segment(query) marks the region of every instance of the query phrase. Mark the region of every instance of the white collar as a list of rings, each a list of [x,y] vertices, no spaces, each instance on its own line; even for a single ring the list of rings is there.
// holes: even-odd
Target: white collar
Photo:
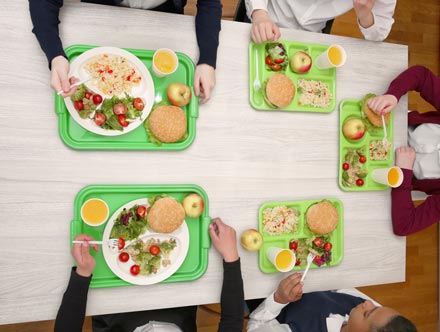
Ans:
[[[326,319],[327,332],[340,332],[341,328],[344,323],[348,322],[349,315],[345,315],[345,317],[341,315],[337,314],[331,314]]]

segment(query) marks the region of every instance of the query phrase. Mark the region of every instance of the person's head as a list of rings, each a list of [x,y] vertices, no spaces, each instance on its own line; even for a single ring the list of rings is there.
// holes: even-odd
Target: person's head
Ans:
[[[367,300],[351,310],[347,326],[347,331],[350,332],[417,332],[417,329],[413,323],[401,315],[395,310],[391,308],[375,306],[372,302]]]

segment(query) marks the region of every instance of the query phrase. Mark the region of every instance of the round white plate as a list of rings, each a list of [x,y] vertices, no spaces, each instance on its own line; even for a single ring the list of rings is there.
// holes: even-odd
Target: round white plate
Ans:
[[[142,77],[138,86],[134,87],[129,95],[142,98],[145,106],[140,119],[136,119],[121,131],[117,130],[106,130],[95,124],[93,119],[82,119],[77,111],[74,107],[73,103],[69,97],[65,98],[65,103],[68,110],[73,119],[81,126],[85,129],[96,134],[106,136],[116,136],[128,133],[140,126],[147,117],[153,105],[155,92],[154,88],[154,84],[150,73],[144,64],[135,56],[131,53],[122,49],[114,47],[98,47],[85,52],[72,61],[70,68],[70,76],[74,76],[82,80],[90,76],[85,71],[83,66],[88,60],[97,55],[105,53],[125,57],[129,61],[131,65],[135,67]],[[89,90],[95,93],[99,93],[104,98],[110,98],[113,96],[104,94],[88,81],[85,84]],[[117,97],[124,97],[123,93]]]
[[[161,266],[157,273],[146,276],[141,275],[133,276],[130,272],[130,267],[135,264],[131,257],[127,263],[120,262],[118,258],[120,252],[114,251],[104,244],[102,247],[103,255],[107,264],[114,274],[123,280],[136,285],[145,285],[154,284],[166,279],[176,272],[186,258],[189,246],[189,231],[186,222],[183,222],[181,226],[172,233],[159,233],[148,231],[138,237],[144,241],[152,237],[161,241],[174,238],[178,244],[170,254],[171,264],[166,267]],[[128,209],[135,205],[142,205],[148,207],[148,199],[138,199],[125,204],[114,213],[108,221],[104,231],[102,241],[108,240],[115,221],[119,214],[124,208]],[[132,242],[134,241],[126,241],[126,245]]]

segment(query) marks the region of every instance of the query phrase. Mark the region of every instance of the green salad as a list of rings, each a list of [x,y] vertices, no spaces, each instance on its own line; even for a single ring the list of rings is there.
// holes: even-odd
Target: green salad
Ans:
[[[131,208],[127,209],[124,208],[120,213],[116,219],[110,234],[110,238],[122,238],[126,241],[132,240],[136,239],[148,229],[147,219],[146,214],[146,210],[145,206],[135,204]]]

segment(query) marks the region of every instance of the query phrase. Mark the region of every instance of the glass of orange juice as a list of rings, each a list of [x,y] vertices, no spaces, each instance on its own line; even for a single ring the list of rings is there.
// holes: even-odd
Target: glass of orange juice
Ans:
[[[374,169],[371,174],[372,177],[374,181],[383,184],[387,185],[393,188],[397,188],[398,187],[402,184],[403,180],[403,174],[402,170],[398,167],[394,166],[395,167]]]
[[[328,49],[318,56],[315,61],[315,64],[318,69],[326,69],[334,67],[339,67],[345,64],[346,58],[346,53],[343,47],[339,45],[330,45]]]
[[[161,48],[156,51],[153,56],[153,71],[157,77],[163,77],[167,75],[171,74],[175,72],[178,66],[178,58],[175,52],[169,49],[165,48]]]
[[[275,266],[278,271],[283,272],[288,272],[292,270],[295,265],[296,261],[296,257],[295,253],[291,250],[282,248],[274,247],[269,247],[266,252],[266,255],[270,262]]]
[[[109,210],[108,206],[106,202],[100,199],[96,198],[91,198],[84,203],[81,208],[81,218],[87,225],[92,226],[99,226],[106,222],[109,216]]]

